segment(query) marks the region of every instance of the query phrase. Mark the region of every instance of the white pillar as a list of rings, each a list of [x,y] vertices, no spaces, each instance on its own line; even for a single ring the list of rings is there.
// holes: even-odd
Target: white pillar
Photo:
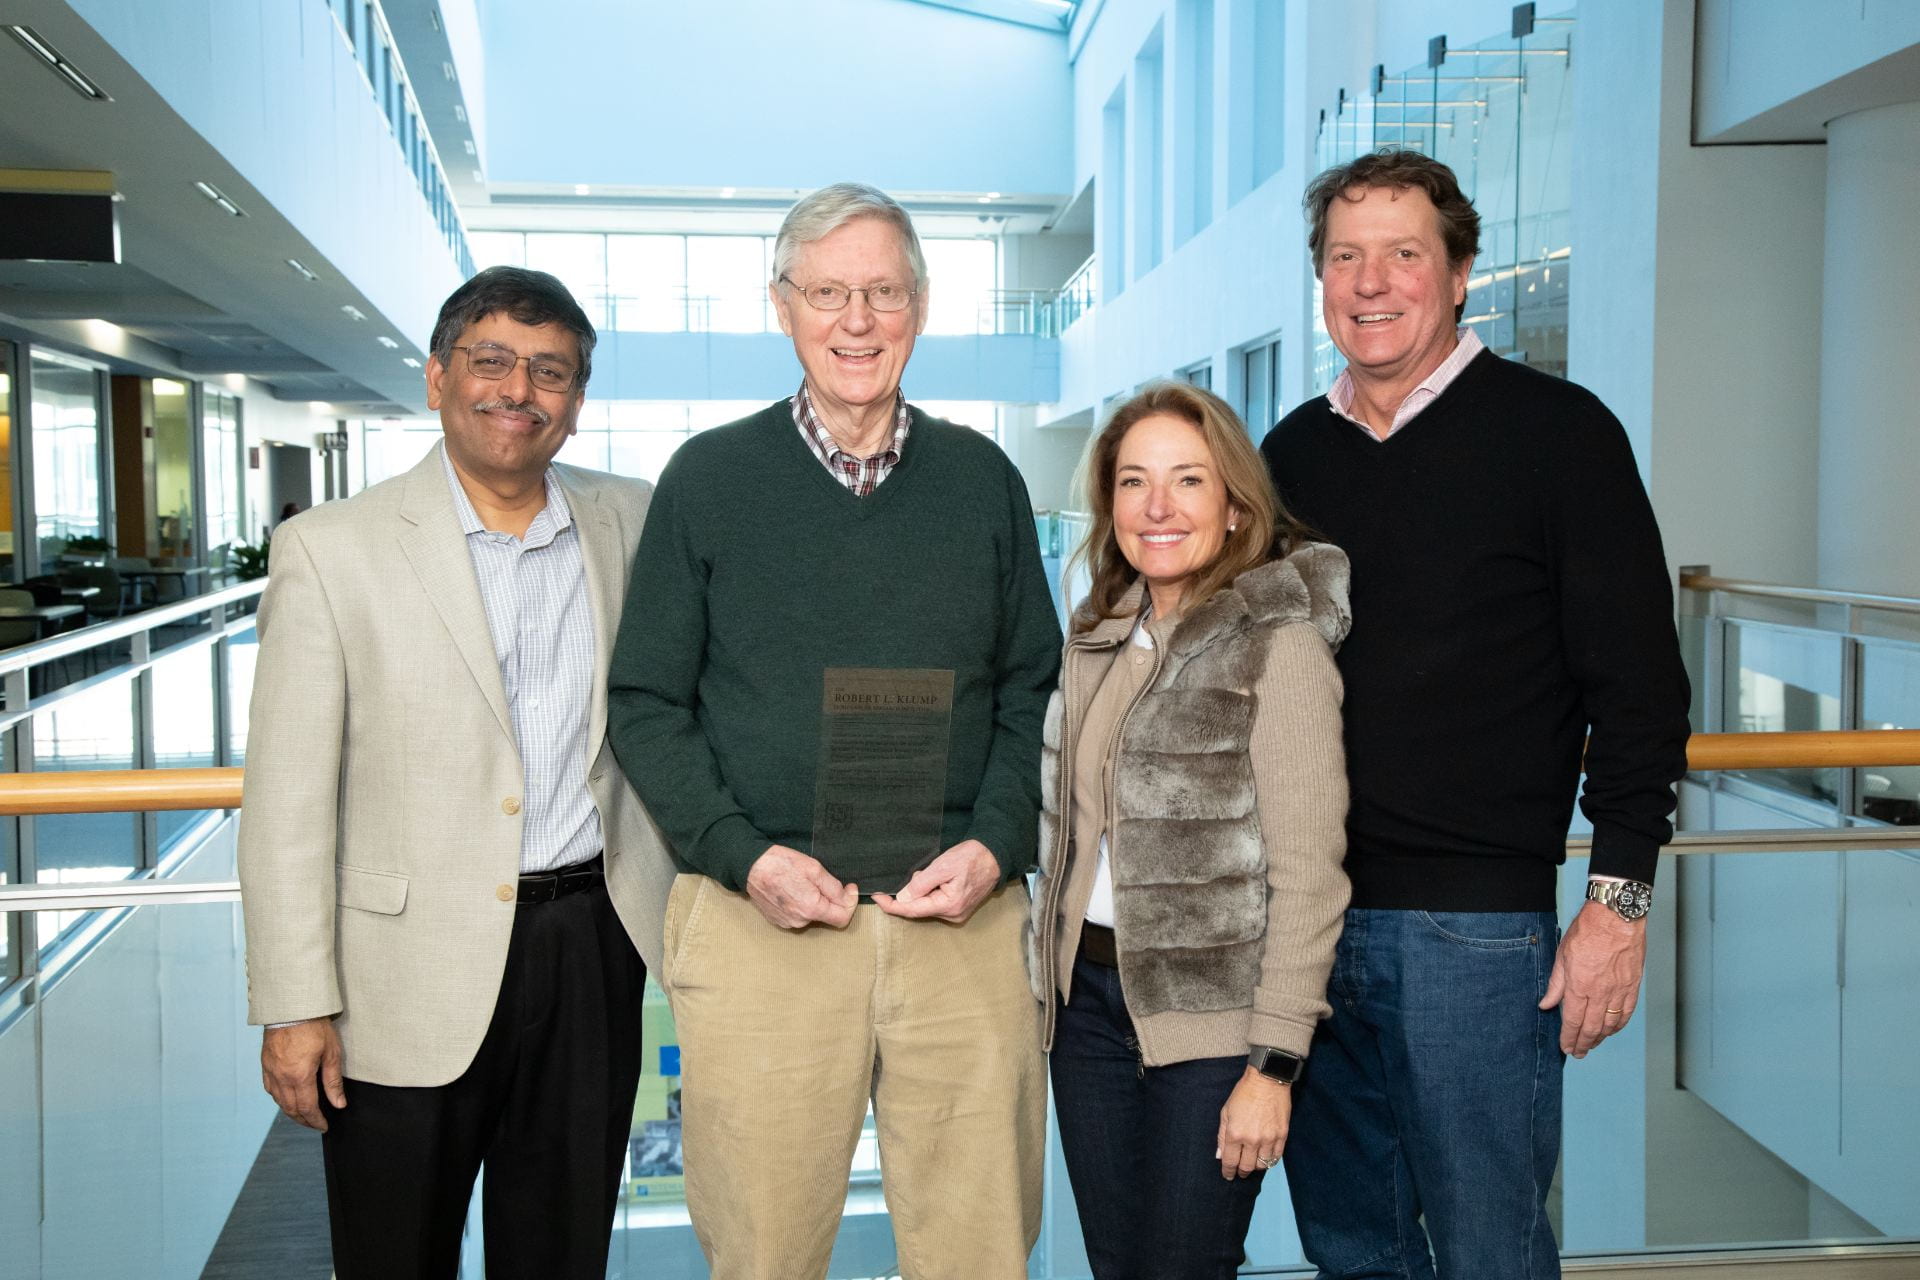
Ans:
[[[1913,380],[1920,369],[1920,129],[1920,102],[1868,109],[1835,119],[1828,125],[1824,275],[1821,316],[1818,558],[1820,586],[1920,596],[1920,399]]]

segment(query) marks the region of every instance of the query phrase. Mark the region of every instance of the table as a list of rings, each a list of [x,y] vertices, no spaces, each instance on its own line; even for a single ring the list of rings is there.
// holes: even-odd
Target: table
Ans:
[[[0,619],[29,619],[44,623],[62,620],[81,614],[84,607],[76,604],[53,605],[25,607],[21,606],[0,606]]]

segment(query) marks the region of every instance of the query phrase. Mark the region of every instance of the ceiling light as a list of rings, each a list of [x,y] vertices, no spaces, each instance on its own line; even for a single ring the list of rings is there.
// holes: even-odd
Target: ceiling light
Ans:
[[[455,69],[450,61],[443,61],[442,67],[444,76],[447,81],[454,81],[456,77]]]
[[[317,274],[297,260],[292,258],[286,258],[285,262],[290,268],[310,282],[317,282],[318,278]]]
[[[364,314],[355,307],[349,304],[341,307],[342,312],[350,319],[355,322],[363,322],[366,318]]]
[[[484,178],[482,172],[476,168],[471,171],[472,175],[472,180],[476,183],[484,183]]]
[[[11,24],[6,28],[14,38],[47,65],[77,92],[94,101],[111,101],[110,97],[68,61],[52,46],[30,28],[19,24]]]
[[[991,197],[987,196],[981,196],[976,199],[980,203],[991,203]]]
[[[244,212],[224,193],[209,183],[197,179],[193,185],[202,194],[222,210],[231,216],[238,217],[245,216]]]
[[[437,13],[433,7],[429,6],[427,13],[432,29],[437,32],[441,30],[440,22]]]
[[[736,188],[729,186],[720,189],[720,197],[724,199],[730,199],[734,197],[736,192]]]
[[[574,194],[581,196],[585,196],[590,194],[590,185],[581,183],[574,186]]]
[[[470,156],[477,156],[477,151],[475,145],[472,139],[464,139],[463,144],[465,152]]]
[[[456,103],[453,109],[456,119],[463,123],[467,122],[467,114],[462,104]]]
[[[402,363],[413,369],[418,369],[422,367],[421,362],[415,358],[411,357],[402,357]]]
[[[377,335],[375,340],[388,349],[398,349],[399,344],[396,341],[385,335]]]
[[[991,191],[986,194],[989,199],[999,199],[1002,197],[1002,193],[995,191]]]

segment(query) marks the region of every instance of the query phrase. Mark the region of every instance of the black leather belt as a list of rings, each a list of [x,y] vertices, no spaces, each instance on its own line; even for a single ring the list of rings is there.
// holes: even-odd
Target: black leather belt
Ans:
[[[603,855],[595,855],[591,860],[547,872],[526,874],[519,877],[516,902],[520,905],[547,903],[564,896],[593,889],[604,882]]]
[[[1095,964],[1117,969],[1118,965],[1116,940],[1114,931],[1109,927],[1087,921],[1082,924],[1079,946],[1080,956]]]

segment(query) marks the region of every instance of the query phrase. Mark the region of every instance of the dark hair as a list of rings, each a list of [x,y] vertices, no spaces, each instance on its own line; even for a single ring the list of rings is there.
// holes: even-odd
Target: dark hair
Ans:
[[[1089,593],[1071,620],[1074,635],[1117,613],[1119,604],[1138,574],[1121,551],[1115,531],[1114,504],[1118,452],[1128,432],[1143,419],[1163,414],[1193,425],[1206,442],[1230,505],[1241,512],[1237,529],[1231,530],[1217,556],[1200,571],[1183,604],[1184,609],[1201,603],[1244,572],[1286,554],[1310,538],[1309,531],[1283,508],[1272,488],[1269,472],[1240,418],[1226,402],[1210,392],[1183,382],[1153,382],[1117,409],[1090,445],[1082,470],[1090,524],[1085,540],[1072,554],[1087,567],[1092,581]]]
[[[1438,215],[1439,231],[1452,268],[1478,255],[1479,247],[1480,217],[1460,187],[1452,168],[1416,150],[1388,147],[1359,156],[1347,164],[1324,170],[1308,184],[1302,201],[1309,223],[1308,243],[1316,277],[1322,274],[1328,211],[1335,197],[1358,201],[1369,188],[1416,189],[1426,192]]]
[[[492,266],[479,272],[454,291],[441,307],[430,341],[430,353],[445,367],[450,361],[453,346],[467,328],[496,313],[504,312],[514,321],[533,326],[555,323],[576,337],[578,364],[576,389],[586,387],[591,371],[591,355],[598,339],[594,327],[566,287],[557,277],[543,271],[507,266]]]

